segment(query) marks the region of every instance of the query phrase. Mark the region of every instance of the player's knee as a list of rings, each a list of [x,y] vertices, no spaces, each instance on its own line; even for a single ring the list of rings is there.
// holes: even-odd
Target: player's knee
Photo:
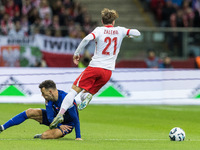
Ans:
[[[26,114],[28,118],[30,118],[35,115],[35,109],[31,108],[30,108],[26,110]]]

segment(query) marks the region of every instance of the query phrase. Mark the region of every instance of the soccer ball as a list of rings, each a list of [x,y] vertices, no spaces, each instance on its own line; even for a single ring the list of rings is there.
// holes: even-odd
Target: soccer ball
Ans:
[[[169,135],[170,140],[173,141],[184,141],[184,140],[186,136],[184,130],[178,127],[174,127],[176,128],[171,129]]]

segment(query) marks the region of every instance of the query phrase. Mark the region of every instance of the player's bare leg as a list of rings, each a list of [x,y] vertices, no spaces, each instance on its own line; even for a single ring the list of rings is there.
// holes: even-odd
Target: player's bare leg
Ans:
[[[62,137],[63,135],[62,131],[59,129],[50,129],[52,130],[48,130],[41,134],[37,134],[33,137],[35,138],[46,139],[57,139]]]
[[[48,130],[41,134],[37,134],[33,137],[35,138],[46,139],[56,139],[62,137],[68,133],[71,133],[72,129],[72,126],[66,125],[61,125],[59,128],[58,130],[58,128],[54,129]]]
[[[19,114],[15,116],[9,120],[3,125],[0,126],[0,133],[5,130],[13,126],[18,125],[22,123],[26,120],[29,119],[33,119],[39,122],[40,123],[42,123],[42,110],[40,109],[35,109],[29,108],[28,110],[24,111]]]
[[[33,119],[39,122],[40,123],[42,123],[42,110],[39,108],[34,109],[30,108],[27,110],[26,111],[26,112],[28,119]]]

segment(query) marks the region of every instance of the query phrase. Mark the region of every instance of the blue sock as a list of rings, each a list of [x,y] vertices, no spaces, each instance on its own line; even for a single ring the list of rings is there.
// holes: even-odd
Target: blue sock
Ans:
[[[27,118],[28,120],[28,118],[25,111],[17,115],[11,119],[6,122],[3,126],[4,128],[4,130],[12,126],[20,124],[26,120]]]

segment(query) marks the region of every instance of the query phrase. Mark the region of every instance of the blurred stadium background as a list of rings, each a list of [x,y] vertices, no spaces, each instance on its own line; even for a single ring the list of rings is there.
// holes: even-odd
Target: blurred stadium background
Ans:
[[[24,125],[13,128],[1,134],[2,149],[12,149],[14,143],[16,149],[31,149],[60,148],[72,146],[75,149],[107,149],[142,149],[199,149],[199,106],[170,106],[173,105],[200,105],[200,74],[199,70],[200,64],[200,0],[194,0],[75,0],[0,0],[0,103],[15,103],[13,104],[0,104],[1,124],[13,116],[30,107],[44,107],[44,105],[32,103],[41,103],[44,104],[44,100],[41,96],[38,86],[40,82],[47,79],[51,79],[55,81],[58,88],[67,91],[69,90],[73,82],[88,64],[93,54],[94,46],[92,41],[82,53],[82,58],[78,67],[73,64],[72,59],[73,53],[83,37],[89,33],[97,26],[101,26],[100,11],[104,8],[115,9],[119,12],[119,17],[116,21],[116,26],[123,26],[129,28],[136,28],[143,34],[137,39],[129,38],[125,38],[122,45],[116,64],[117,69],[113,72],[111,80],[96,94],[91,102],[93,104],[127,104],[125,105],[89,105],[86,111],[80,111],[80,119],[83,138],[85,141],[81,143],[73,142],[74,136],[72,134],[62,140],[32,141],[32,134],[41,133],[48,128],[41,125],[33,129],[33,124],[27,121]],[[186,140],[185,144],[169,142],[168,134],[171,128],[179,126],[185,130],[186,134]],[[149,104],[154,106],[143,106],[133,105],[127,106],[130,104]],[[80,98],[76,97],[79,103]],[[21,103],[31,103],[25,105]]]
[[[78,38],[82,38],[93,30],[96,26],[101,25],[100,11],[104,8],[116,9],[119,13],[119,17],[117,20],[116,25],[123,26],[130,28],[135,28],[141,31],[142,35],[139,39],[133,39],[125,38],[118,58],[116,67],[125,68],[146,68],[148,67],[144,60],[148,57],[147,51],[153,50],[159,59],[159,63],[163,63],[167,55],[173,68],[198,68],[198,59],[195,58],[200,55],[199,41],[200,39],[200,8],[198,0],[124,0],[126,1],[114,0],[111,1],[107,0],[54,0],[1,0],[0,15],[0,20],[1,24],[0,29],[1,36],[6,36],[8,39],[1,37],[1,66],[21,66],[36,67],[40,66],[51,67],[75,67],[71,61],[65,61],[71,59],[73,53],[60,53],[63,55],[46,55],[36,43],[36,45],[30,44],[31,38],[38,34],[59,38],[63,38],[68,37],[77,39]],[[94,43],[91,43],[83,53],[86,59],[83,59],[83,67],[88,64],[88,60],[92,56],[93,52]],[[59,59],[60,63],[52,64],[52,59],[56,59]],[[11,52],[18,49],[21,52]],[[15,59],[11,61],[9,56],[11,56]],[[6,52],[10,48],[10,53]],[[30,53],[27,49],[32,49]]]
[[[115,9],[119,12],[119,17],[116,21],[116,25],[125,27],[138,29],[142,34],[140,38],[125,38],[122,45],[116,65],[117,70],[113,72],[112,80],[97,94],[95,103],[121,103],[119,97],[125,97],[128,103],[138,104],[149,103],[145,100],[150,100],[151,103],[167,104],[177,99],[179,105],[181,100],[185,99],[185,104],[196,104],[200,103],[195,99],[200,97],[199,75],[198,69],[200,66],[200,0],[127,0],[123,1],[119,0],[52,0],[1,0],[0,3],[0,64],[1,68],[0,77],[0,98],[1,102],[15,102],[16,96],[27,96],[35,99],[34,94],[39,95],[36,101],[40,101],[41,97],[37,86],[42,80],[49,79],[55,80],[60,88],[68,91],[73,81],[79,74],[81,70],[87,66],[93,54],[94,48],[94,41],[89,44],[82,53],[82,58],[77,68],[73,63],[72,58],[73,54],[80,41],[96,27],[101,25],[101,20],[100,13],[103,8]],[[114,101],[108,99],[114,97]],[[108,97],[104,100],[103,97]]]

